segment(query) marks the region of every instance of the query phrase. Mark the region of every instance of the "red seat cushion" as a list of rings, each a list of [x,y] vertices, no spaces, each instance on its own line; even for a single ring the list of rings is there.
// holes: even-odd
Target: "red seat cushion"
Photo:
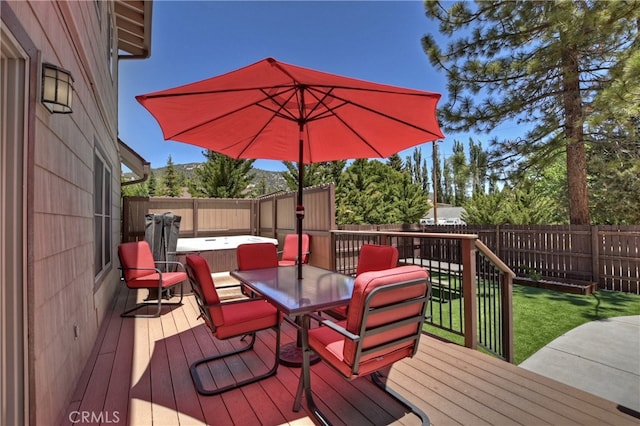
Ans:
[[[156,273],[152,273],[152,274],[134,279],[126,282],[127,286],[130,288],[157,288],[160,277],[160,274]],[[170,287],[186,280],[187,280],[187,276],[185,272],[162,272],[162,288]]]
[[[413,341],[404,342],[361,357],[355,373],[353,373],[357,344],[329,327],[318,327],[309,330],[309,347],[345,376],[351,378],[372,373],[413,354]],[[427,291],[428,272],[417,266],[404,266],[381,271],[367,272],[356,278],[352,300],[347,319],[337,323],[354,334],[359,335],[363,317],[365,300],[374,289],[384,285],[407,281],[419,280],[417,284],[373,296],[370,306],[379,306],[423,296]],[[421,302],[381,313],[370,314],[367,321],[367,328],[395,321],[399,319],[418,314],[423,306]],[[371,336],[367,336],[363,344],[366,349],[389,340],[415,334],[422,331],[416,329],[416,323]]]
[[[186,260],[187,265],[193,273],[193,278],[197,281],[196,297],[201,297],[204,305],[214,305],[216,306],[206,306],[214,325],[206,323],[220,340],[272,327],[278,324],[281,318],[276,308],[262,299],[255,299],[244,301],[240,303],[221,303],[212,278],[209,266],[205,259],[198,255],[187,255]],[[267,243],[275,249],[273,244]]]
[[[384,356],[376,357],[360,363],[357,374],[352,374],[352,370],[353,364],[346,361],[344,357],[344,350],[345,344],[348,340],[344,336],[328,327],[317,327],[309,330],[309,346],[313,351],[347,378],[353,378],[366,375],[392,364],[412,354],[412,348],[407,346],[401,347],[395,350],[388,350]],[[339,323],[344,327],[345,321]]]
[[[139,277],[155,273],[155,263],[149,244],[145,241],[133,242],[123,243],[118,246],[118,253],[124,275],[125,281],[129,281]],[[142,269],[131,269],[133,268],[144,268]]]
[[[118,254],[123,271],[123,275],[127,286],[131,288],[157,288],[160,274],[155,271],[156,265],[149,244],[145,241],[123,243],[118,246]],[[162,287],[165,288],[175,285],[187,279],[186,273],[182,272],[162,272]]]
[[[248,270],[269,268],[278,266],[278,262],[277,247],[271,243],[254,243],[252,244],[242,244],[237,247],[237,262],[239,270]]]
[[[393,283],[416,280],[423,280],[414,285],[387,292],[374,296],[370,303],[371,307],[381,306],[425,295],[429,287],[427,283],[428,273],[419,266],[412,265],[393,268],[381,271],[366,272],[357,277],[355,282],[345,327],[350,333],[359,334],[363,319],[365,302],[369,294],[376,288]],[[371,328],[418,314],[424,305],[418,303],[380,313],[375,313],[368,316],[366,327]],[[369,348],[399,336],[412,334],[416,332],[414,324],[401,328],[395,329],[389,333],[384,332],[368,337],[362,348]],[[357,344],[351,340],[345,342],[344,353],[345,362],[353,366]],[[379,356],[376,351],[360,359],[361,363]],[[385,353],[390,349],[384,349]]]
[[[278,266],[288,266],[295,265],[298,254],[298,234],[287,234],[285,238],[283,252]],[[303,258],[302,263],[308,263],[309,251],[309,234],[302,234],[302,248]]]
[[[358,260],[356,275],[357,276],[365,272],[384,270],[396,267],[398,262],[399,254],[397,248],[392,246],[378,245],[365,244],[361,248]]]
[[[224,320],[224,324],[216,328],[215,336],[220,339],[224,339],[276,326],[282,317],[278,315],[277,309],[274,306],[262,299],[251,299],[241,303],[233,304],[223,304],[221,308]]]

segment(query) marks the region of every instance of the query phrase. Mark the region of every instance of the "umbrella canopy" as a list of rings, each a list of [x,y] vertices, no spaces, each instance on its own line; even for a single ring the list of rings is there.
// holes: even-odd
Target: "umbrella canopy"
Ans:
[[[436,116],[436,107],[440,94],[390,86],[341,76],[283,63],[270,57],[251,65],[225,74],[182,86],[135,97],[158,121],[165,139],[196,145],[235,158],[295,161],[299,162],[298,219],[299,248],[301,243],[303,209],[302,204],[302,187],[304,164],[358,158],[384,158],[410,147],[443,138]]]

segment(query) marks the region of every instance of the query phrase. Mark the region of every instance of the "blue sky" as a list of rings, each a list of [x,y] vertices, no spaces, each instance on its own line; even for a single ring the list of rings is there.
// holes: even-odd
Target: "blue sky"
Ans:
[[[368,1],[346,2],[341,1],[233,2],[211,1],[169,1],[155,0],[153,8],[151,58],[144,60],[128,60],[120,62],[119,87],[119,137],[155,167],[164,167],[170,154],[175,164],[204,161],[201,148],[164,140],[157,122],[135,99],[136,95],[164,89],[207,78],[245,66],[268,57],[296,65],[381,83],[442,93],[441,106],[447,97],[445,74],[434,71],[421,47],[421,37],[430,31],[437,35],[437,29],[426,19],[422,1]],[[449,156],[454,138],[467,143],[468,135],[448,135],[440,147],[444,156]],[[284,170],[279,161],[257,160],[253,167],[269,170]],[[431,159],[431,144],[420,145],[424,158]],[[400,153],[402,158],[411,153],[411,149]]]

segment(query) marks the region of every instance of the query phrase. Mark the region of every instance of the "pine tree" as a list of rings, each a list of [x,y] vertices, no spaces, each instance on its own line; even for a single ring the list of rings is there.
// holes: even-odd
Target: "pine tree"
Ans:
[[[454,193],[454,178],[452,168],[452,164],[451,157],[444,161],[443,169],[442,174],[442,192],[440,192],[439,202],[447,204],[453,204],[455,200]]]
[[[179,183],[179,177],[174,165],[171,155],[168,158],[166,170],[164,178],[164,186],[163,195],[171,197],[180,197],[182,193],[182,188]]]
[[[393,169],[397,171],[402,171],[405,166],[405,164],[404,166],[402,160],[399,155],[399,154],[396,153],[391,156],[387,159],[387,165]],[[408,161],[406,164],[409,165]]]
[[[640,9],[637,1],[543,1],[519,1],[456,3],[446,10],[438,1],[427,0],[425,4],[427,17],[439,22],[440,33],[451,38],[456,37],[443,52],[431,34],[423,37],[423,47],[433,65],[447,72],[450,97],[442,109],[443,127],[452,132],[473,130],[489,132],[508,119],[530,126],[531,130],[522,138],[503,141],[494,140],[494,155],[506,166],[519,166],[519,170],[525,170],[533,164],[543,164],[551,153],[560,148],[566,151],[570,224],[588,224],[590,220],[588,205],[585,125],[587,112],[599,106],[593,102],[604,89],[613,85],[609,72],[624,69],[630,55],[624,53],[637,46]],[[474,97],[483,98],[478,104]],[[518,165],[520,157],[526,160]]]
[[[194,180],[189,189],[192,196],[197,197],[220,198],[244,198],[248,193],[248,187],[252,180],[250,171],[253,167],[255,160],[239,159],[237,160],[222,154],[208,150],[203,152],[206,162],[196,169]]]
[[[444,198],[444,189],[442,172],[441,165],[439,146],[437,142],[433,142],[432,149],[432,159],[433,181],[434,195],[433,204],[445,202],[443,196]]]
[[[419,219],[423,217],[431,207],[427,194],[424,193],[420,184],[412,182],[412,178],[408,172],[404,172],[397,186],[398,190],[391,193],[391,201],[397,210],[396,217],[398,218],[393,222],[405,224],[414,224],[419,222]]]
[[[469,168],[467,163],[463,145],[458,141],[454,139],[453,146],[453,154],[450,158],[451,170],[452,175],[453,197],[454,205],[461,206],[467,198],[467,188],[470,177]]]
[[[426,159],[423,159],[421,150],[416,147],[413,151],[412,156],[411,168],[408,167],[410,170],[412,178],[412,182],[418,184],[421,190],[425,195],[429,195],[429,177],[427,164]]]
[[[486,186],[488,167],[488,153],[482,149],[482,144],[480,143],[476,144],[472,138],[469,138],[469,170],[471,181],[472,195],[483,193],[486,191],[485,184]]]
[[[157,187],[158,183],[157,181],[157,177],[154,171],[152,170],[151,170],[147,184],[148,194],[151,197],[156,196],[157,192]]]
[[[330,162],[321,162],[305,165],[303,183],[303,188],[334,182],[337,185],[345,165],[347,161],[341,160]],[[282,174],[288,187],[293,191],[297,191],[299,182],[298,164],[293,162],[283,161],[283,164],[288,170]]]

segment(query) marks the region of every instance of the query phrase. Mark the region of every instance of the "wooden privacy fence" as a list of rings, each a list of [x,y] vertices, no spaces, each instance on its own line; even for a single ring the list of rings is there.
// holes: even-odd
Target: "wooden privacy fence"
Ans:
[[[145,215],[152,213],[159,214],[169,212],[181,216],[181,222],[179,236],[183,238],[196,237],[211,237],[237,235],[257,235],[273,238],[277,238],[281,247],[287,234],[296,232],[295,208],[297,201],[297,192],[282,192],[255,199],[180,198],[158,197],[123,197],[122,242],[145,239]],[[304,189],[305,217],[303,223],[303,231],[311,236],[311,253],[310,262],[314,265],[327,268],[331,267],[331,239],[329,231],[335,228],[335,215],[334,184],[329,184]]]
[[[569,282],[597,283],[598,289],[640,294],[640,225],[634,225],[498,225],[452,225],[412,227],[416,230],[432,233],[476,234],[482,242],[520,277],[530,277]],[[371,229],[384,230],[401,229],[400,225],[372,226],[368,225],[358,226],[348,225],[340,229],[362,230]]]

